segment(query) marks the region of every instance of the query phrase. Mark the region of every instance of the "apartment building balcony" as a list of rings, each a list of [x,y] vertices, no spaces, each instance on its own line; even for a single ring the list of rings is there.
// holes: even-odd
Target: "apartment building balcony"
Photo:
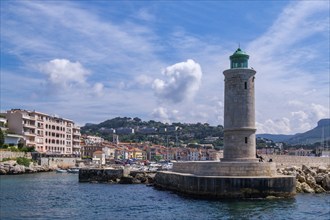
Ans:
[[[6,118],[4,118],[0,117],[0,127],[6,127],[4,126],[8,123],[7,122]]]
[[[81,146],[79,145],[73,145],[73,148],[76,149],[81,149]]]
[[[23,123],[23,127],[31,128],[35,128],[37,127],[33,124]]]
[[[31,145],[36,146],[36,142],[33,140],[26,140],[26,145]]]
[[[44,130],[44,127],[42,126],[38,126],[35,128],[42,130]]]
[[[27,131],[26,131],[22,133],[26,136],[31,136],[35,137],[37,135],[35,133]]]
[[[23,114],[22,117],[24,119],[32,120],[35,121],[36,119],[36,117],[34,116],[27,115]]]
[[[39,144],[43,144],[45,142],[42,140],[37,140],[36,143]]]

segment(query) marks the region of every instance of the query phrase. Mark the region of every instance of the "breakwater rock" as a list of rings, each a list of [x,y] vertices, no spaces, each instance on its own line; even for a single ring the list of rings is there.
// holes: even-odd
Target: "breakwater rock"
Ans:
[[[124,168],[83,168],[79,170],[79,182],[100,183],[108,183],[131,184],[141,184],[139,183],[148,184],[154,183],[153,182],[156,172],[130,171],[132,170],[122,167]]]
[[[301,168],[299,168],[295,166],[284,168],[280,168],[276,171],[281,174],[286,175],[296,176],[296,192],[299,193],[326,193],[324,192],[330,193],[330,170],[329,166],[328,168],[323,166],[313,167],[309,167],[304,165],[303,164]]]
[[[11,161],[1,162],[0,163],[0,175],[9,175],[22,174],[29,173],[46,172],[53,171],[54,169],[47,166],[41,166],[31,162],[29,166],[26,166],[18,164],[15,160],[9,160]]]

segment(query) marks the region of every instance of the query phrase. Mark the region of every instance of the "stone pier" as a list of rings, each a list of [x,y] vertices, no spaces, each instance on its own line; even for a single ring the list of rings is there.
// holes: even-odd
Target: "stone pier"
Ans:
[[[156,173],[155,185],[160,188],[172,190],[181,193],[191,196],[196,197],[217,199],[232,198],[265,198],[270,196],[279,197],[291,197],[295,195],[295,189],[296,185],[295,178],[288,176],[275,176],[271,177],[267,176],[203,176],[185,173],[180,173],[165,171]]]

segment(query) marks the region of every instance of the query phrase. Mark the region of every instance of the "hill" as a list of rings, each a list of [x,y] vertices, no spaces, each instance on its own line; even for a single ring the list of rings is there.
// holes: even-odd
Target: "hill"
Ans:
[[[128,134],[121,133],[120,138],[121,141],[134,141],[139,142],[146,141],[150,141],[154,143],[162,143],[170,141],[177,143],[212,143],[218,145],[222,145],[223,132],[223,128],[221,125],[215,126],[211,126],[206,123],[187,124],[185,123],[175,123],[169,124],[151,120],[149,121],[143,121],[139,118],[117,117],[97,124],[87,123],[85,126],[81,127],[82,134],[97,135],[102,137],[107,140],[112,140],[112,135],[115,129],[119,135],[119,129],[126,128],[134,129],[134,133]],[[312,144],[326,140],[330,141],[330,119],[323,119],[318,122],[316,127],[306,132],[293,135],[286,135],[282,134],[278,135],[270,134],[258,134],[257,137],[268,139],[277,142],[283,142],[292,145],[301,145]]]
[[[291,135],[277,134],[257,134],[256,137],[267,139],[271,140],[275,142],[285,142],[287,141],[295,135]]]
[[[317,142],[321,142],[326,140],[330,140],[330,119],[323,119],[318,122],[317,127],[303,133],[297,134],[292,137],[286,141],[286,143],[291,144],[312,144]]]
[[[139,142],[148,141],[157,144],[163,144],[171,142],[178,144],[178,143],[187,144],[191,143],[204,144],[212,144],[215,146],[222,146],[223,126],[220,125],[216,126],[212,126],[206,123],[187,124],[185,123],[175,123],[169,124],[151,120],[149,121],[143,121],[139,118],[117,117],[97,124],[93,124],[89,123],[82,127],[81,128],[81,133],[89,135],[97,135],[111,142],[113,133],[120,134],[120,141],[127,141]],[[126,130],[126,133],[122,132]]]
[[[321,142],[323,141],[330,140],[330,119],[322,119],[318,122],[317,127],[303,133],[299,133],[294,135],[285,135],[281,134],[277,135],[271,134],[258,134],[257,137],[266,138],[274,141],[275,142],[284,142],[288,144],[294,145],[301,144],[313,144],[317,142]]]

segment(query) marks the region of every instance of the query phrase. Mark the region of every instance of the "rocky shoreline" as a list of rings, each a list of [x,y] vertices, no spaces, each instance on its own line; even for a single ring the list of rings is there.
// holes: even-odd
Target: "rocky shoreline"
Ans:
[[[299,193],[330,193],[330,168],[329,168],[322,166],[314,167],[310,167],[303,165],[302,164],[302,168],[299,168],[295,166],[285,168],[281,168],[277,170],[278,173],[283,175],[287,175],[296,176],[296,192]]]
[[[124,176],[119,179],[115,180],[115,183],[124,184],[148,184],[146,185],[152,184],[154,183],[154,179],[156,174],[156,172],[131,172],[128,176]]]
[[[0,175],[10,175],[25,174],[43,172],[50,172],[56,170],[56,168],[55,167],[41,166],[31,162],[29,166],[20,165],[14,160],[8,160],[10,161],[0,162]]]

